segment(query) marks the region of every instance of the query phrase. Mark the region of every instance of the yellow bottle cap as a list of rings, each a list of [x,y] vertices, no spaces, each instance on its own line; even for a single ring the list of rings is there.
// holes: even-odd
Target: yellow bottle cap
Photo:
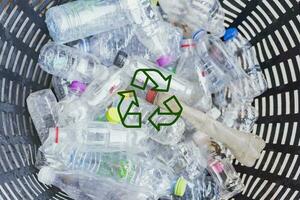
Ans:
[[[181,197],[185,194],[186,189],[187,185],[187,181],[182,177],[181,177],[177,180],[174,190],[174,195]]]
[[[106,117],[109,122],[114,123],[120,123],[121,121],[117,108],[113,107],[112,107],[108,109],[106,113]]]
[[[151,5],[156,6],[157,6],[157,5],[159,1],[160,0],[151,0]]]

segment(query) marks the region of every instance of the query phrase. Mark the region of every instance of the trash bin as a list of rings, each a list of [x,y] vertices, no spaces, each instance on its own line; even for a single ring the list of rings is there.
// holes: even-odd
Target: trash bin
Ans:
[[[269,90],[259,97],[255,99],[254,104],[259,111],[260,116],[253,131],[267,141],[267,145],[256,165],[252,168],[245,167],[234,161],[236,167],[246,187],[242,194],[238,195],[234,199],[248,200],[246,199],[287,200],[300,199],[300,182],[298,178],[300,174],[300,161],[299,157],[300,149],[300,129],[299,100],[300,78],[300,17],[299,0],[264,0],[260,1],[238,0],[223,0],[222,3],[226,11],[225,26],[237,27],[242,34],[253,44],[259,61],[268,81]],[[40,69],[37,65],[39,51],[44,44],[50,40],[44,20],[45,11],[50,7],[64,2],[61,0],[1,0],[0,5],[0,153],[0,199],[69,199],[65,194],[56,188],[39,183],[36,175],[38,171],[34,166],[35,158],[40,142],[34,128],[27,110],[25,101],[30,92],[50,87],[51,77]]]

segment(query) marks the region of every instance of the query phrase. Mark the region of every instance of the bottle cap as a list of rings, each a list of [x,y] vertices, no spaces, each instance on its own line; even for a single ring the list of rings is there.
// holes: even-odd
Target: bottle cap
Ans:
[[[49,167],[45,167],[41,168],[41,169],[38,174],[38,180],[43,183],[49,185],[53,184],[53,183],[55,179],[55,173],[53,169]]]
[[[185,194],[186,189],[187,185],[187,181],[182,177],[181,177],[177,180],[174,190],[174,195],[181,197]]]
[[[117,108],[113,107],[112,107],[108,109],[106,113],[106,118],[109,122],[114,123],[120,123],[121,121]]]
[[[86,84],[79,81],[72,81],[70,85],[68,86],[70,90],[71,89],[73,91],[78,91],[79,93],[83,93],[86,89],[87,85],[86,87]]]
[[[157,92],[153,90],[148,90],[146,96],[146,101],[152,104],[153,104],[157,95]]]
[[[227,41],[232,39],[236,37],[237,37],[238,33],[238,29],[236,28],[230,28],[228,29],[227,29],[223,37],[224,41]]]
[[[160,67],[164,67],[171,63],[173,59],[171,58],[173,57],[166,55],[168,56],[162,56],[158,59],[156,60],[156,64]]]
[[[192,38],[196,41],[199,41],[202,37],[205,32],[203,29],[201,29],[197,31],[192,34]]]
[[[122,51],[119,51],[116,57],[115,58],[114,62],[113,64],[118,67],[121,68],[124,66],[126,59],[127,61],[128,55],[128,54]]]

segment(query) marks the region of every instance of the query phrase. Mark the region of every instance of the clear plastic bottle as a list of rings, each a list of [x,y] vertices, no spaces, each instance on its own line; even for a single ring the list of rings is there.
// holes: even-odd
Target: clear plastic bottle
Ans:
[[[111,66],[117,53],[121,50],[126,52],[129,55],[134,55],[148,59],[152,60],[156,58],[151,53],[138,39],[135,34],[135,29],[133,25],[128,25],[111,31],[105,32],[83,39],[70,43],[70,45],[79,49],[84,52],[91,53],[99,59],[101,63],[107,66]]]
[[[108,178],[101,178],[90,175],[77,171],[59,171],[49,167],[43,167],[40,171],[38,175],[38,179],[43,183],[49,185],[53,185],[60,188],[65,192],[72,198],[79,200],[122,200],[126,199],[131,200],[141,199],[145,200],[150,196],[147,196],[147,192],[143,188],[135,187],[135,188],[129,185],[122,184]],[[119,190],[115,190],[116,187]]]
[[[156,63],[160,67],[165,67],[171,64],[177,60],[180,54],[180,42],[182,38],[182,31],[168,23],[157,20],[156,22],[149,25],[142,26],[137,28],[136,34],[138,39],[154,54]]]
[[[110,178],[120,183],[126,183],[131,185],[148,189],[149,193],[152,193],[155,198],[156,199],[162,195],[173,194],[180,196],[184,195],[186,184],[186,180],[181,177],[179,178],[174,175],[169,169],[159,163],[155,163],[152,161],[147,160],[140,156],[129,155],[125,152],[116,152],[106,153],[89,151],[88,147],[85,150],[79,149],[73,144],[73,152],[64,155],[63,161],[69,170],[79,170],[91,174],[98,176],[96,177]]]
[[[180,200],[220,200],[220,190],[218,186],[212,178],[213,177],[209,176],[205,173],[203,173],[192,182],[188,184],[185,194]],[[179,200],[179,198],[174,198],[174,200]]]
[[[86,123],[82,123],[61,128],[50,128],[49,132],[49,136],[45,144],[45,145],[50,147],[56,144],[61,146],[66,145],[70,143],[76,143],[77,147],[84,146],[88,146],[90,151],[104,152],[125,151],[132,153],[137,153],[145,151],[147,149],[146,142],[148,135],[148,130],[144,128],[134,129],[125,129],[122,125],[114,124],[107,122],[88,122]]]
[[[63,45],[54,43],[53,42],[49,42],[42,48],[40,54],[39,58],[39,62],[38,62],[42,69],[51,74],[68,80],[76,80],[81,81],[87,83],[91,82],[93,79],[99,76],[108,77],[109,72],[106,66],[101,65],[97,58],[89,54],[85,54],[77,49]]]
[[[257,59],[254,48],[252,46],[247,39],[242,36],[238,31],[236,28],[230,28],[228,29],[227,29],[224,35],[224,39],[226,46],[231,53],[232,57],[236,59],[236,62],[240,64],[240,65],[246,72],[249,78],[247,81],[248,81],[249,87],[252,87],[252,89],[249,93],[253,95],[248,98],[252,98],[261,94],[266,91],[267,87],[267,83],[263,73],[262,72]]]
[[[58,118],[58,114],[56,111],[57,101],[55,96],[51,90],[49,89],[45,89],[30,94],[26,100],[29,113],[31,117],[38,134],[39,137],[42,143],[46,140],[48,136],[48,132],[49,128],[54,127],[57,125]]]
[[[181,77],[192,82],[198,83],[199,81],[196,66],[199,65],[199,61],[197,57],[196,46],[196,44],[193,39],[185,39],[181,41],[181,56],[180,56],[176,70],[176,74]]]
[[[226,47],[226,46],[221,39],[212,35],[204,34],[200,31],[199,34],[194,36],[194,39],[197,40],[197,47],[198,55],[203,58],[204,61],[213,63],[216,67],[220,69],[226,74],[227,78],[230,81],[243,78],[247,76],[246,74],[239,64],[233,59],[232,58],[231,54]],[[223,74],[222,79],[226,80],[226,79]]]
[[[146,154],[149,159],[153,159],[158,161],[162,163],[172,169],[174,173],[178,175],[181,174],[188,180],[192,180],[204,172],[207,162],[204,152],[201,152],[199,148],[191,141],[183,141],[175,145],[169,146],[160,144],[152,140],[148,140],[149,150]]]
[[[122,91],[126,89],[130,84],[131,80],[129,76],[128,77],[122,69],[114,74],[108,79],[104,79],[100,76],[90,83],[81,97],[65,105],[60,112],[59,118],[59,122],[60,126],[64,126],[81,121],[86,121],[84,120],[90,121],[95,118],[97,111],[108,107],[112,102],[114,97],[118,91]]]
[[[226,159],[222,159],[216,156],[214,156],[209,160],[208,165],[208,170],[211,175],[220,188],[220,193],[221,199],[229,199],[235,195],[241,192],[244,188],[244,186],[240,178],[230,161]]]
[[[46,22],[51,36],[55,42],[64,43],[77,40],[83,38],[103,32],[115,29],[126,25],[131,23],[126,14],[126,9],[121,5],[119,0],[90,0],[88,1],[75,1],[64,4],[50,8],[46,13]]]
[[[204,111],[210,110],[211,106],[211,102],[209,105],[206,101],[205,95],[203,89],[197,85],[186,80],[161,68],[160,69],[155,66],[155,64],[141,58],[135,57],[129,57],[125,52],[119,52],[115,60],[114,64],[120,67],[124,67],[124,72],[128,74],[129,76],[133,76],[138,69],[157,69],[166,77],[172,76],[170,85],[169,92],[176,95],[176,97],[193,107],[198,108]],[[156,81],[156,82],[160,87],[165,88],[167,87],[167,81],[161,78],[159,74],[154,72],[149,75]],[[145,83],[145,77],[140,76],[138,80],[135,80],[141,83]],[[150,81],[148,81],[148,86],[152,88],[156,86]]]
[[[191,0],[185,1],[175,0],[171,1],[167,0],[161,0],[159,3],[162,8],[167,15],[170,21],[185,25],[189,25],[187,26],[193,31],[191,32],[196,32],[200,28],[212,33],[216,35],[221,37],[224,33],[225,30],[224,25],[224,12],[218,0]]]

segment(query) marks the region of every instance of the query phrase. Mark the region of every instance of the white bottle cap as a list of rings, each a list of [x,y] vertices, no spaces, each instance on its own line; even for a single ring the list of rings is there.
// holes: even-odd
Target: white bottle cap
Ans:
[[[53,183],[55,179],[55,173],[53,169],[49,167],[44,167],[39,171],[38,176],[39,181],[45,184],[49,185],[53,184]]]

